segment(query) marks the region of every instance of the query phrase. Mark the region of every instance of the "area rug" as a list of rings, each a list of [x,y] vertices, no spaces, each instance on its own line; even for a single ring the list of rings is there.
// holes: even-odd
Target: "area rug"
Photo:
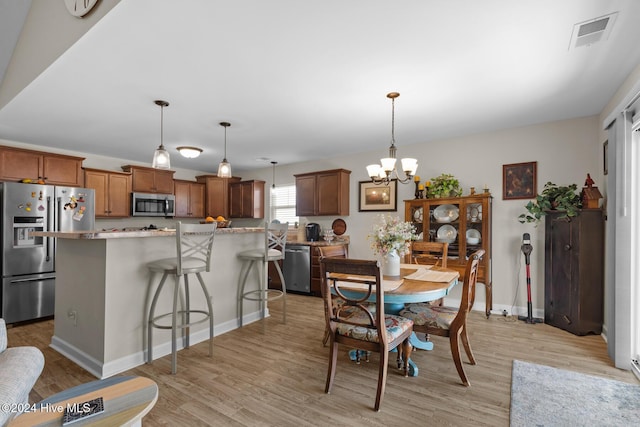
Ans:
[[[640,385],[630,384],[541,365],[514,360],[512,372],[510,427],[533,426],[623,426],[640,425]]]

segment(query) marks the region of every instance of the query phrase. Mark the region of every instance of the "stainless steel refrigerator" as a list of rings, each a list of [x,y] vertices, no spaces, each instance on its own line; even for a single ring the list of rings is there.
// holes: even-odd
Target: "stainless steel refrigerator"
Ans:
[[[0,272],[2,277],[1,310],[0,316],[9,324],[53,315],[54,311],[55,266],[55,238],[34,236],[30,233],[34,231],[70,231],[91,230],[95,229],[94,190],[90,189],[9,182],[2,182],[0,189],[1,208],[0,212],[2,261],[0,265]]]

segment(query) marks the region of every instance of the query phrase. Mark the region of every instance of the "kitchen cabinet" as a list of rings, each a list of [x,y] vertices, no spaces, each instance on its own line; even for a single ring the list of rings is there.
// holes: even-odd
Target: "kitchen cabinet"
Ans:
[[[489,192],[467,196],[447,198],[417,199],[405,201],[405,220],[413,223],[420,240],[429,241],[444,241],[448,243],[447,267],[460,272],[460,280],[464,280],[465,273],[468,256],[479,249],[485,249],[485,254],[479,264],[478,281],[484,284],[486,301],[485,308],[486,317],[490,317],[492,306],[491,241],[492,203],[492,197]]]
[[[602,209],[586,209],[580,211],[578,216],[569,218],[559,211],[548,211],[545,217],[545,300],[544,311],[545,323],[552,325],[577,335],[601,334],[604,317],[603,305],[604,293],[604,218]]]
[[[265,181],[254,180],[246,181],[234,182],[229,185],[229,194],[230,218],[264,218]]]
[[[129,217],[131,213],[131,174],[122,172],[109,171],[85,168],[85,187],[95,189],[95,209],[96,217]]]
[[[205,218],[205,184],[183,180],[174,180],[174,189],[176,212],[175,210],[176,217],[188,217]]]
[[[350,171],[343,169],[335,169],[294,175],[296,179],[296,216],[302,216],[349,215],[349,205]]]
[[[13,147],[0,147],[0,180],[7,181],[17,181],[27,178],[34,180],[43,180],[46,184],[62,185],[80,187],[84,186],[84,175],[82,169],[82,163],[85,158],[22,149]]]
[[[210,216],[214,217],[221,216],[228,218],[230,217],[229,210],[229,187],[230,183],[241,181],[239,177],[223,178],[213,175],[202,175],[195,178],[197,182],[205,184],[205,216]]]
[[[132,173],[132,191],[135,192],[150,193],[169,194],[173,194],[174,188],[173,179],[174,171],[157,169],[148,167],[126,165],[122,167],[123,171]]]

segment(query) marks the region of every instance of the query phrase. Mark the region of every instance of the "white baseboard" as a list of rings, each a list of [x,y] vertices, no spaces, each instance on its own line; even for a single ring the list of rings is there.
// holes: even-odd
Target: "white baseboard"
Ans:
[[[147,354],[146,350],[137,352],[112,361],[109,361],[104,363],[90,356],[76,347],[54,335],[51,342],[50,347],[80,366],[99,379],[104,379],[136,367],[146,363]],[[234,319],[214,326],[214,336],[226,333],[239,327],[238,319]],[[155,359],[171,354],[171,340],[153,346],[153,354]],[[209,333],[208,328],[206,328],[190,334],[190,344],[194,345],[209,339]],[[256,312],[243,316],[243,326],[261,319],[260,312]],[[182,341],[179,338],[177,349],[180,350],[184,348]],[[265,317],[269,316],[268,309]]]

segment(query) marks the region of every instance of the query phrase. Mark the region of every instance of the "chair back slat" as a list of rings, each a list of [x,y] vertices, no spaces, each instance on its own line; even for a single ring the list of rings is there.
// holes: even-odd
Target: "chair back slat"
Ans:
[[[439,266],[446,268],[447,267],[448,243],[444,242],[437,242],[415,241],[411,243],[410,262],[412,263]]]
[[[484,249],[479,249],[470,255],[467,262],[464,279],[460,306],[456,317],[454,321],[456,323],[466,323],[466,319],[473,306],[475,299],[475,292],[478,275],[479,262],[484,255],[485,251]]]
[[[265,222],[265,257],[268,257],[269,251],[274,249],[281,252],[282,259],[284,258],[286,243],[287,243],[288,223]]]
[[[331,257],[344,258],[348,258],[348,245],[328,245],[326,246],[319,246],[318,248],[321,257]]]
[[[211,260],[213,242],[217,225],[216,223],[198,224],[184,224],[179,221],[176,225],[177,266],[177,274],[180,275],[184,274],[183,264],[185,259],[190,258],[194,258],[202,261],[205,271],[209,272]]]

